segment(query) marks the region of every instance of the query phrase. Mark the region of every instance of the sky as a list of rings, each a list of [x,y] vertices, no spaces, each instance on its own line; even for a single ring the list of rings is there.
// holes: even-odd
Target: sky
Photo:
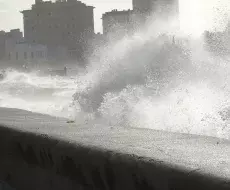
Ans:
[[[180,0],[181,24],[185,31],[191,31],[198,33],[206,29],[217,28],[224,25],[224,24],[229,16],[230,10],[230,0]],[[4,30],[7,31],[14,28],[23,28],[22,16],[20,11],[25,9],[29,9],[35,0],[0,0],[0,30]],[[88,5],[93,5],[95,8],[94,12],[95,20],[95,32],[102,32],[102,27],[101,17],[104,12],[112,11],[110,10],[114,9],[123,10],[132,8],[132,0],[81,0]]]

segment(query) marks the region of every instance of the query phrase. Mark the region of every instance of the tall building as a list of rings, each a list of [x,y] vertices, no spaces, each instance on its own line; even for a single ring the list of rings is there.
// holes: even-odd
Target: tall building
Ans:
[[[179,9],[179,0],[132,0],[133,6],[133,20],[136,24],[134,25],[138,26],[135,28],[141,28],[142,25],[148,23],[149,19],[160,19],[167,22],[169,21],[170,25],[170,28],[174,30],[175,31],[179,30],[180,26]]]
[[[5,56],[5,44],[6,38],[5,31],[0,31],[0,60],[2,60]]]
[[[132,0],[133,8],[134,11],[145,12],[154,12],[163,13],[166,15],[179,14],[179,0]]]
[[[40,62],[44,63],[45,59],[46,61],[47,53],[47,47],[43,45],[33,44],[28,44],[24,42],[20,42],[16,44],[15,45],[15,46],[10,49],[6,49],[6,52],[8,56],[7,59],[8,62],[18,66],[20,67],[24,65],[28,67],[33,67],[37,65]]]
[[[22,11],[24,23],[24,37],[26,42],[32,44],[40,44],[45,45],[52,50],[58,47],[66,47],[70,52],[71,50],[71,55],[75,55],[77,57],[81,56],[84,47],[87,40],[93,36],[94,32],[94,19],[93,6],[89,6],[77,0],[56,0],[56,2],[39,0],[35,0],[35,4],[33,4],[31,9]]]
[[[143,11],[147,11],[151,10],[152,6],[152,1],[155,1],[153,0],[132,0],[133,8],[133,10]]]
[[[116,33],[117,34],[122,35],[128,32],[131,28],[131,23],[132,25],[131,19],[132,11],[130,10],[125,10],[121,11],[115,10],[110,11],[112,12],[107,12],[102,15],[103,30],[103,34],[107,35]]]
[[[7,59],[8,55],[9,49],[13,49],[17,43],[19,43],[23,41],[23,35],[20,29],[13,29],[8,32],[2,31],[0,31],[0,59]]]

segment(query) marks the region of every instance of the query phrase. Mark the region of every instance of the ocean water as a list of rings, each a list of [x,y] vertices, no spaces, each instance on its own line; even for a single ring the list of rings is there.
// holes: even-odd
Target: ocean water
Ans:
[[[60,77],[42,76],[35,72],[31,73],[25,73],[10,69],[6,70],[6,75],[5,79],[0,82],[0,106],[3,107],[24,109],[25,110],[47,114],[60,117],[72,118],[74,115],[74,113],[69,106],[72,100],[72,96],[76,89],[75,78]]]

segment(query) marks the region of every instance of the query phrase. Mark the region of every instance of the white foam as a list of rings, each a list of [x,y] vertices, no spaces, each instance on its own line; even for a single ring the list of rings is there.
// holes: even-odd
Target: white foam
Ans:
[[[75,79],[60,77],[52,77],[48,76],[44,77],[39,76],[35,73],[27,73],[19,72],[15,70],[8,70],[6,73],[6,78],[0,82],[0,106],[3,107],[16,108],[47,114],[61,117],[65,117],[72,118],[74,115],[74,111],[70,105],[72,101],[72,96],[76,90],[76,84]]]

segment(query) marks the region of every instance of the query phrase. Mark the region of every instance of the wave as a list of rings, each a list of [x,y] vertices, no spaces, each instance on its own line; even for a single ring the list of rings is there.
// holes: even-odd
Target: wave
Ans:
[[[14,70],[7,70],[5,79],[0,82],[0,107],[11,107],[29,110],[61,117],[75,119],[76,123],[82,124],[89,123],[120,127],[146,128],[176,132],[213,136],[224,138],[229,138],[230,98],[230,62],[228,57],[215,56],[206,51],[202,37],[198,38],[192,38],[170,28],[169,22],[153,22],[151,26],[141,32],[137,32],[118,41],[97,49],[97,55],[89,58],[90,65],[75,77],[41,76],[36,72],[25,73]]]
[[[228,113],[229,107],[229,76],[230,67],[228,59],[218,56],[214,56],[205,50],[202,37],[194,39],[180,34],[163,25],[168,23],[161,23],[162,31],[155,22],[152,28],[158,28],[157,33],[153,30],[150,32],[143,31],[127,37],[102,49],[99,62],[94,62],[92,57],[91,64],[86,70],[85,74],[79,78],[79,87],[74,96],[74,103],[78,108],[78,114],[81,116],[76,118],[77,122],[82,118],[82,111],[86,116],[82,122],[86,122],[93,121],[97,118],[102,118],[103,123],[116,126],[127,127],[148,128],[176,132],[215,136],[226,138],[230,138]],[[168,32],[164,29],[167,28]]]
[[[5,73],[5,77],[0,83],[0,107],[6,107],[24,109],[29,111],[33,111],[46,114],[62,117],[73,117],[74,112],[70,107],[71,100],[72,96],[76,90],[76,86],[75,82],[76,78],[59,77],[57,76],[53,77],[49,76],[41,76],[36,72],[26,73],[17,71],[13,69],[8,69]]]

